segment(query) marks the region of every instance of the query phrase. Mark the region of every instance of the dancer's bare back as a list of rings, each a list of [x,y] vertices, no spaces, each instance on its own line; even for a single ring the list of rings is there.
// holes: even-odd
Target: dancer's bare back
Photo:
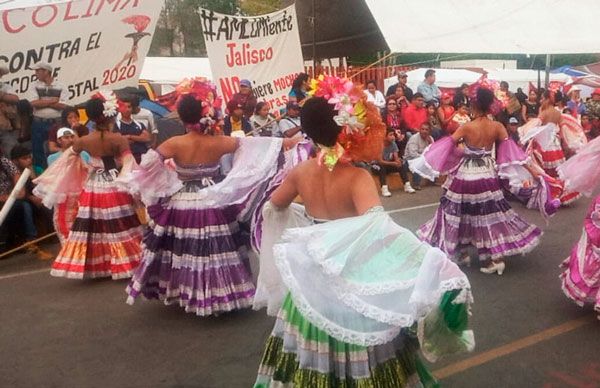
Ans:
[[[280,187],[272,194],[271,201],[276,207],[283,208],[288,206],[299,194],[302,199],[308,214],[316,218],[331,220],[360,215],[364,213],[372,207],[381,205],[378,193],[374,181],[369,172],[346,163],[338,163],[331,172],[324,166],[319,165],[316,158],[302,163],[291,172]]]
[[[508,138],[508,134],[505,128],[501,123],[493,121],[485,117],[480,117],[460,127],[452,136],[452,137],[457,144],[462,138],[469,146],[491,150],[495,142],[501,140]]]
[[[221,157],[226,154],[236,152],[238,145],[236,138],[225,136],[218,136],[202,135],[194,133],[187,134],[173,137],[167,140],[158,147],[158,150],[166,159],[173,158],[177,164],[186,165],[209,164],[218,163]]]
[[[73,146],[73,150],[77,152],[85,151],[93,157],[118,157],[125,151],[129,150],[129,143],[127,139],[120,134],[107,131],[95,131],[76,140]]]

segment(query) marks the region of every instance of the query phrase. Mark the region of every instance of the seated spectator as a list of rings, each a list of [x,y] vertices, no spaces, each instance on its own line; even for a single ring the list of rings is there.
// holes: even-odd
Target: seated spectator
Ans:
[[[48,166],[55,162],[62,154],[65,151],[72,146],[77,136],[71,128],[64,127],[59,129],[56,135],[58,144],[60,146],[60,150],[48,156],[47,160]],[[89,164],[90,156],[86,151],[81,151],[80,155],[85,162]]]
[[[385,108],[386,101],[384,95],[378,89],[377,91],[377,86],[376,81],[370,79],[367,83],[367,88],[364,92],[367,97],[367,101],[372,103],[379,108],[380,111]]]
[[[302,135],[301,130],[300,106],[297,102],[291,101],[286,104],[286,113],[284,117],[279,121],[278,128],[278,136],[290,138]]]
[[[456,110],[457,109],[459,104],[464,104],[468,106],[470,106],[469,90],[469,85],[465,83],[463,83],[458,89],[457,87],[455,94],[453,98],[453,106]]]
[[[255,113],[252,117],[250,121],[253,128],[252,132],[253,136],[259,136],[268,137],[272,136],[277,132],[278,128],[278,121],[273,115],[269,113],[269,105],[265,102],[258,102],[256,106]]]
[[[51,218],[48,218],[48,209],[43,206],[40,199],[34,196],[32,192],[34,186],[32,182],[33,177],[33,159],[31,149],[18,145],[11,150],[11,161],[4,157],[0,157],[0,205],[3,205],[7,200],[22,172],[27,167],[32,173],[23,189],[17,194],[17,198],[10,211],[0,230],[0,239],[5,243],[17,243],[18,241],[9,241],[9,237],[14,238],[20,236],[27,241],[35,240],[38,236],[38,232],[35,221],[35,215],[47,216],[45,222],[49,225]],[[44,260],[52,259],[53,255],[43,250],[36,244],[31,244],[26,248],[28,253],[35,254],[39,259]]]
[[[390,197],[391,193],[387,184],[387,175],[391,173],[399,173],[404,184],[404,191],[410,193],[415,193],[415,191],[408,180],[408,175],[399,156],[399,150],[395,140],[396,140],[395,133],[393,130],[388,130],[384,142],[384,147],[381,159],[372,165],[373,171],[378,173],[381,186],[382,196],[386,197]]]
[[[585,134],[588,139],[588,140],[592,140],[592,131],[593,127],[592,123],[588,114],[584,114],[582,115],[581,116],[581,125]]]
[[[426,106],[427,111],[428,115],[428,123],[431,130],[431,134],[434,140],[437,140],[442,137],[444,133],[442,127],[437,111],[436,106],[434,102],[429,102]]]
[[[409,101],[407,97],[405,96],[405,92],[402,86],[398,86],[397,85],[395,94],[391,95],[395,98],[398,105],[398,109],[400,110],[404,109],[409,105]]]
[[[401,117],[401,113],[400,108],[397,103],[397,99],[393,96],[386,97],[386,107],[382,113],[382,120],[386,125],[388,130],[400,131],[402,122]]]
[[[144,124],[143,124],[132,118],[133,110],[132,98],[128,97],[124,97],[119,102],[120,118],[116,119],[113,129],[113,132],[121,133],[129,142],[131,152],[137,163],[141,163],[141,156],[148,151],[149,147],[148,144],[152,139],[150,134]]]
[[[507,131],[509,135],[517,144],[521,144],[519,135],[518,131],[519,123],[518,119],[514,117],[510,117],[508,122],[507,129]]]
[[[404,128],[406,132],[407,137],[410,137],[413,133],[417,133],[422,124],[428,121],[428,117],[427,110],[424,106],[424,100],[423,96],[419,93],[415,93],[412,100],[410,105],[402,111],[402,116]]]
[[[436,72],[432,69],[428,69],[425,73],[423,82],[417,87],[417,92],[421,94],[426,102],[434,101],[437,105],[439,103],[440,99],[442,93],[438,87],[435,83],[436,79]]]
[[[430,127],[428,123],[424,123],[421,127],[418,135],[413,136],[408,140],[403,158],[403,169],[407,176],[409,169],[409,160],[416,159],[424,152],[425,148],[435,141],[430,134]],[[421,176],[413,172],[412,177],[412,188],[415,190],[421,190]],[[405,182],[409,182],[407,179]]]
[[[0,65],[0,147],[3,153],[7,154],[18,143],[19,129],[17,124],[18,120],[17,103],[20,101],[18,97],[11,86],[1,80],[2,77],[10,73],[9,68],[4,65]]]
[[[407,106],[411,100],[412,102],[413,93],[412,89],[407,86],[407,82],[408,76],[405,71],[396,71],[398,82],[389,86],[386,92],[386,96],[390,96],[395,94],[398,99],[399,94],[398,88],[401,88],[402,96],[406,96],[406,104]],[[400,101],[400,105],[404,105],[404,101]]]
[[[89,129],[85,126],[80,124],[80,118],[78,110],[72,107],[66,107],[61,114],[61,122],[53,126],[50,130],[48,136],[48,150],[50,154],[52,154],[62,150],[57,140],[57,133],[60,128],[71,128],[77,137],[81,137],[89,134]]]
[[[447,126],[446,130],[447,134],[451,135],[461,126],[471,121],[468,108],[465,104],[460,104],[457,111],[455,112]]]
[[[223,126],[223,133],[225,136],[240,137],[244,137],[252,133],[252,127],[248,119],[244,115],[244,109],[242,104],[232,99],[227,104],[228,115],[225,116]]]

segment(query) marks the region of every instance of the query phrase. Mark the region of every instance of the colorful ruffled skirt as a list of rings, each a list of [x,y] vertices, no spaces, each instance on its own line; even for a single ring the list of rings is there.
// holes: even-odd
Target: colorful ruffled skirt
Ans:
[[[584,222],[583,232],[577,244],[573,247],[570,255],[561,265],[564,271],[560,276],[563,292],[578,305],[582,306],[587,303],[593,304],[596,311],[600,312],[600,195],[593,202]]]
[[[148,206],[149,227],[144,237],[142,263],[135,273],[126,291],[128,295],[128,303],[132,304],[139,294],[148,299],[158,299],[167,304],[178,304],[188,312],[203,316],[218,314],[251,306],[255,291],[250,272],[246,247],[249,239],[243,234],[237,219],[242,209],[241,204],[220,208],[206,208],[198,194],[203,188],[201,182],[192,181],[184,183],[184,188],[169,198],[164,198],[154,205]]]
[[[417,236],[432,245],[438,247],[451,257],[457,254],[461,247],[471,245],[477,248],[480,260],[495,259],[529,252],[539,243],[542,232],[539,228],[520,217],[511,207],[505,198],[496,172],[495,163],[491,156],[467,155],[454,172],[449,174],[444,186],[444,193],[440,201],[440,205],[432,219],[419,228]]]
[[[133,205],[132,197],[118,188],[115,183],[116,171],[109,171],[99,170],[91,173],[79,197],[79,206],[77,210],[77,214],[62,248],[52,266],[51,275],[55,276],[80,279],[110,277],[118,279],[131,277],[135,268],[140,264],[141,252],[142,228]],[[68,222],[68,212],[63,222]]]

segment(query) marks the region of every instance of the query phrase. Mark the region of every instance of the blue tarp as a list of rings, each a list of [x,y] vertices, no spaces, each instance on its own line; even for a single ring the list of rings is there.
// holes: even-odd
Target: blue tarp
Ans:
[[[563,73],[568,75],[572,77],[579,77],[588,75],[588,73],[573,69],[570,65],[566,65],[555,69],[551,70],[551,73]]]
[[[144,99],[140,101],[140,107],[150,110],[153,114],[162,117],[163,117],[171,112],[170,111],[159,103],[146,99]]]

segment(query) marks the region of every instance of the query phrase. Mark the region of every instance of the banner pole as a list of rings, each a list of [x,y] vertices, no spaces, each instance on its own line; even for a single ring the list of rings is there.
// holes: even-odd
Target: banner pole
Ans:
[[[2,225],[13,205],[17,198],[18,193],[23,187],[31,174],[31,170],[27,167],[22,173],[8,197],[7,200],[0,211],[0,226]]]

